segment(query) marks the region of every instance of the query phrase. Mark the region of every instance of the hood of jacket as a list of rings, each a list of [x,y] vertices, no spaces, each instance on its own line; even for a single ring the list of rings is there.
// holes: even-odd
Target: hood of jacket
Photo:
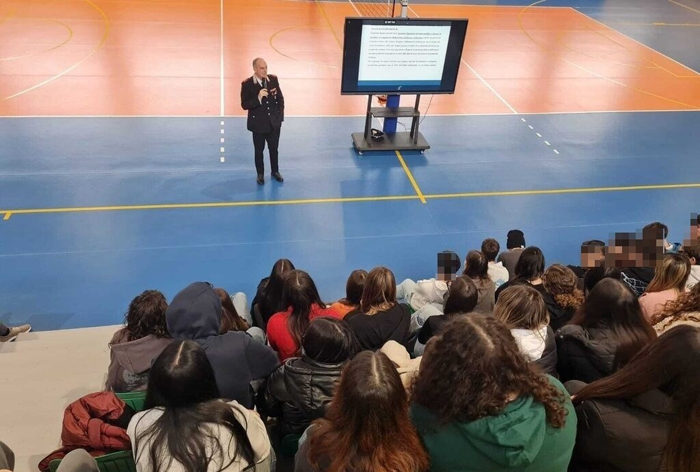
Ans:
[[[166,312],[166,318],[168,330],[173,339],[180,340],[195,340],[201,343],[208,338],[219,334],[222,308],[220,299],[210,284],[203,282],[196,282],[188,286],[177,294],[173,299]]]
[[[136,374],[140,374],[150,370],[152,363],[173,340],[169,338],[159,338],[152,335],[147,336],[134,341],[125,341],[126,337],[125,328],[116,333],[109,345],[116,361],[123,369]]]

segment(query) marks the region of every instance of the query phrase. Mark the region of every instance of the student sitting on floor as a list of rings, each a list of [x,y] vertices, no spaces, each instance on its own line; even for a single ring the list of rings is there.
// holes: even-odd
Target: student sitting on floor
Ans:
[[[360,269],[352,272],[348,278],[346,284],[346,297],[332,304],[330,308],[340,315],[341,317],[345,317],[350,312],[358,308],[361,300],[362,294],[367,276],[367,271]]]

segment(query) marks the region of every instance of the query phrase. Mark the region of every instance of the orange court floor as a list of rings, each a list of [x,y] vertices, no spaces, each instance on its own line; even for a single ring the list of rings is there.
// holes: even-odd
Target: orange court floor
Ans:
[[[362,16],[363,4],[346,1],[269,1],[237,0],[137,1],[115,0],[3,0],[0,4],[0,116],[238,116],[244,113],[239,104],[240,81],[251,74],[251,58],[266,57],[271,72],[280,76],[289,115],[316,116],[362,115],[367,102],[364,96],[339,96],[344,17]],[[468,17],[469,26],[455,95],[435,96],[430,103],[430,115],[672,110],[700,110],[700,75],[695,71],[571,7],[549,7],[542,0],[535,6],[411,4],[409,17]]]

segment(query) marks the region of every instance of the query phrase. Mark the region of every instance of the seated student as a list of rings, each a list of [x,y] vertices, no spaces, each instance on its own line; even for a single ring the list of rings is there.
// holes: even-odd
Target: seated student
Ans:
[[[163,351],[154,363],[149,381],[145,404],[146,410],[138,413],[132,418],[127,429],[138,471],[204,471],[237,472],[253,466],[261,466],[260,470],[268,470],[271,462],[271,447],[265,426],[258,414],[245,408],[236,401],[226,402],[221,400],[216,378],[207,355],[199,344],[193,341],[176,341]]]
[[[567,267],[572,270],[577,278],[577,287],[582,291],[584,278],[588,271],[591,269],[602,265],[605,259],[605,242],[598,240],[589,240],[582,243],[580,250],[580,266],[568,265]]]
[[[272,315],[288,308],[283,305],[282,295],[285,275],[296,267],[287,259],[279,259],[273,266],[270,276],[261,280],[258,286],[256,295],[251,305],[253,312],[259,312],[260,318],[256,320],[254,317],[254,325],[266,330],[267,324]]]
[[[345,321],[326,317],[321,317],[313,320],[303,335],[301,357],[290,358],[271,375],[258,398],[258,406],[261,412],[269,416],[279,418],[277,428],[281,437],[290,434],[302,434],[312,421],[323,416],[340,377],[343,366],[360,351],[359,342]]]
[[[230,331],[223,335],[219,334],[222,314],[221,301],[211,285],[203,282],[195,282],[179,292],[172,300],[166,314],[168,330],[174,340],[196,340],[203,348],[213,368],[221,398],[235,400],[247,408],[253,408],[253,391],[251,381],[267,378],[279,365],[277,355],[271,348],[256,340],[246,333]]]
[[[509,280],[516,278],[515,266],[522,252],[526,246],[524,235],[522,231],[515,229],[509,231],[507,234],[506,251],[500,253],[497,258],[497,262],[501,262],[508,271],[509,273]]]
[[[544,273],[542,277],[543,285],[546,291],[544,299],[550,315],[550,325],[555,332],[557,330],[569,322],[575,313],[583,303],[583,292],[577,288],[577,278],[573,271],[567,267],[559,264],[552,264]]]
[[[364,351],[357,355],[344,369],[337,390],[324,418],[314,423],[308,431],[308,437],[296,454],[295,472],[425,472],[428,468],[428,457],[408,416],[408,396],[393,364],[384,353]]]
[[[396,299],[404,302],[411,306],[412,309],[416,311],[427,305],[434,305],[441,306],[450,283],[456,275],[460,267],[460,262],[459,257],[454,251],[442,251],[438,256],[438,264],[437,277],[416,282],[410,279],[406,279],[396,287]]]
[[[521,354],[525,356],[526,360],[539,366],[544,373],[557,377],[557,360],[556,343],[553,330],[549,325],[549,314],[543,296],[531,286],[520,284],[507,288],[500,296],[493,313],[494,318],[504,323],[510,330],[519,348]]]
[[[485,255],[479,251],[470,251],[467,255],[463,275],[470,278],[477,288],[479,296],[477,305],[473,310],[478,313],[488,314],[492,313],[495,303],[495,285],[488,275],[488,261]]]
[[[419,356],[423,354],[425,346],[430,339],[441,331],[443,327],[451,321],[454,317],[473,312],[477,304],[478,298],[478,291],[472,280],[465,276],[461,276],[456,279],[452,283],[446,297],[443,311],[436,314],[445,316],[431,316],[427,317],[418,334],[417,341],[414,350],[414,355]]]
[[[313,319],[324,316],[329,317],[340,318],[339,314],[328,308],[321,300],[315,284],[307,272],[299,270],[293,270],[285,276],[283,295],[283,305],[286,309],[273,315],[268,322],[267,331],[268,341],[270,345],[278,354],[281,361],[301,354],[300,349],[301,341],[306,330]]]
[[[675,254],[679,253],[683,245],[679,243],[670,243],[667,241],[669,230],[668,226],[660,222],[654,222],[647,225],[643,228],[643,231],[660,231],[662,236],[663,246],[663,252],[667,254]]]
[[[604,264],[602,265],[588,270],[584,278],[584,287],[583,289],[584,297],[587,297],[590,292],[596,284],[605,278],[611,278],[617,280],[622,280],[622,275],[620,269],[613,267],[608,267]]]
[[[483,241],[481,247],[481,251],[486,257],[488,261],[488,273],[489,277],[494,283],[496,289],[509,280],[509,276],[508,269],[504,267],[502,262],[495,262],[500,250],[500,246],[497,240],[492,238],[488,238]]]
[[[215,292],[220,298],[222,305],[222,312],[220,334],[224,334],[230,331],[247,331],[250,327],[249,323],[239,315],[238,311],[234,305],[233,301],[227,291],[221,288],[215,288]]]
[[[691,265],[690,274],[687,282],[686,283],[686,290],[691,290],[694,286],[700,282],[700,245],[693,246],[685,246],[681,252],[683,254],[688,257]]]
[[[545,259],[541,250],[537,247],[531,246],[522,251],[515,267],[515,276],[511,278],[508,282],[500,286],[495,293],[496,302],[501,292],[512,285],[525,283],[530,285],[544,295],[545,289],[541,278],[545,269]]]
[[[636,296],[623,282],[610,278],[605,278],[596,285],[585,300],[581,308],[570,322],[556,333],[558,364],[557,370],[562,380],[578,380],[590,382],[609,375],[629,361],[634,355],[655,338],[656,334],[648,321],[644,316]]]
[[[651,322],[658,335],[660,335],[676,326],[683,325],[690,325],[700,327],[700,284],[694,286],[692,291],[681,293],[677,299],[666,304],[663,309],[652,316]]]
[[[639,236],[635,233],[616,233],[606,251],[605,266],[613,268],[618,268],[621,272],[621,280],[629,286],[637,296],[641,296],[654,276],[655,268],[663,256],[663,241],[660,230],[648,229]]]
[[[32,327],[28,324],[17,326],[9,327],[0,322],[0,342],[12,342],[17,338],[19,334],[27,333],[31,331]]]
[[[566,387],[574,394],[573,399],[579,419],[577,439],[569,472],[607,471],[628,472],[656,472],[660,470],[678,472],[697,472],[700,461],[700,430],[698,421],[700,411],[700,328],[688,326],[679,326],[669,331],[646,347],[623,368],[610,376],[587,385],[581,382],[567,382]]]
[[[125,316],[125,326],[116,332],[109,344],[110,352],[110,363],[107,375],[105,390],[119,392],[127,392],[146,389],[150,369],[153,362],[172,341],[168,332],[166,321],[167,302],[163,294],[156,290],[146,290],[132,300]]]
[[[369,272],[359,308],[349,313],[345,318],[356,335],[363,349],[372,350],[379,350],[388,340],[393,340],[403,345],[411,352],[413,346],[409,345],[410,336],[409,327],[411,318],[410,309],[407,304],[399,304],[396,299],[396,285],[394,275],[387,267],[376,267]]]
[[[361,300],[362,294],[367,276],[367,271],[359,269],[352,272],[347,280],[346,287],[346,297],[332,304],[330,308],[342,317],[344,317],[350,312],[358,308]]]
[[[677,299],[680,294],[685,291],[685,287],[690,273],[690,261],[686,256],[679,254],[667,254],[664,258],[661,266],[657,267],[654,278],[639,299],[642,310],[647,319],[651,320],[654,315],[662,310],[665,304],[670,301]]]
[[[573,406],[565,389],[555,378],[541,373],[520,354],[518,346],[507,327],[491,316],[474,315],[457,318],[428,344],[412,394],[411,418],[429,454],[431,472],[475,471],[486,472],[523,471],[534,472],[566,472],[574,446],[577,421]]]

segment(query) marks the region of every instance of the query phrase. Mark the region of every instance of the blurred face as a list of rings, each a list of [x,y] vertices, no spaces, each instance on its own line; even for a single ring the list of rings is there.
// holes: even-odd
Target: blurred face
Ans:
[[[257,60],[254,66],[254,72],[257,77],[261,79],[267,76],[267,66],[266,62],[262,59],[258,59],[260,60]]]
[[[591,252],[581,252],[581,267],[586,268],[592,268],[598,266],[603,262],[605,257],[603,253],[603,247],[597,247]]]

